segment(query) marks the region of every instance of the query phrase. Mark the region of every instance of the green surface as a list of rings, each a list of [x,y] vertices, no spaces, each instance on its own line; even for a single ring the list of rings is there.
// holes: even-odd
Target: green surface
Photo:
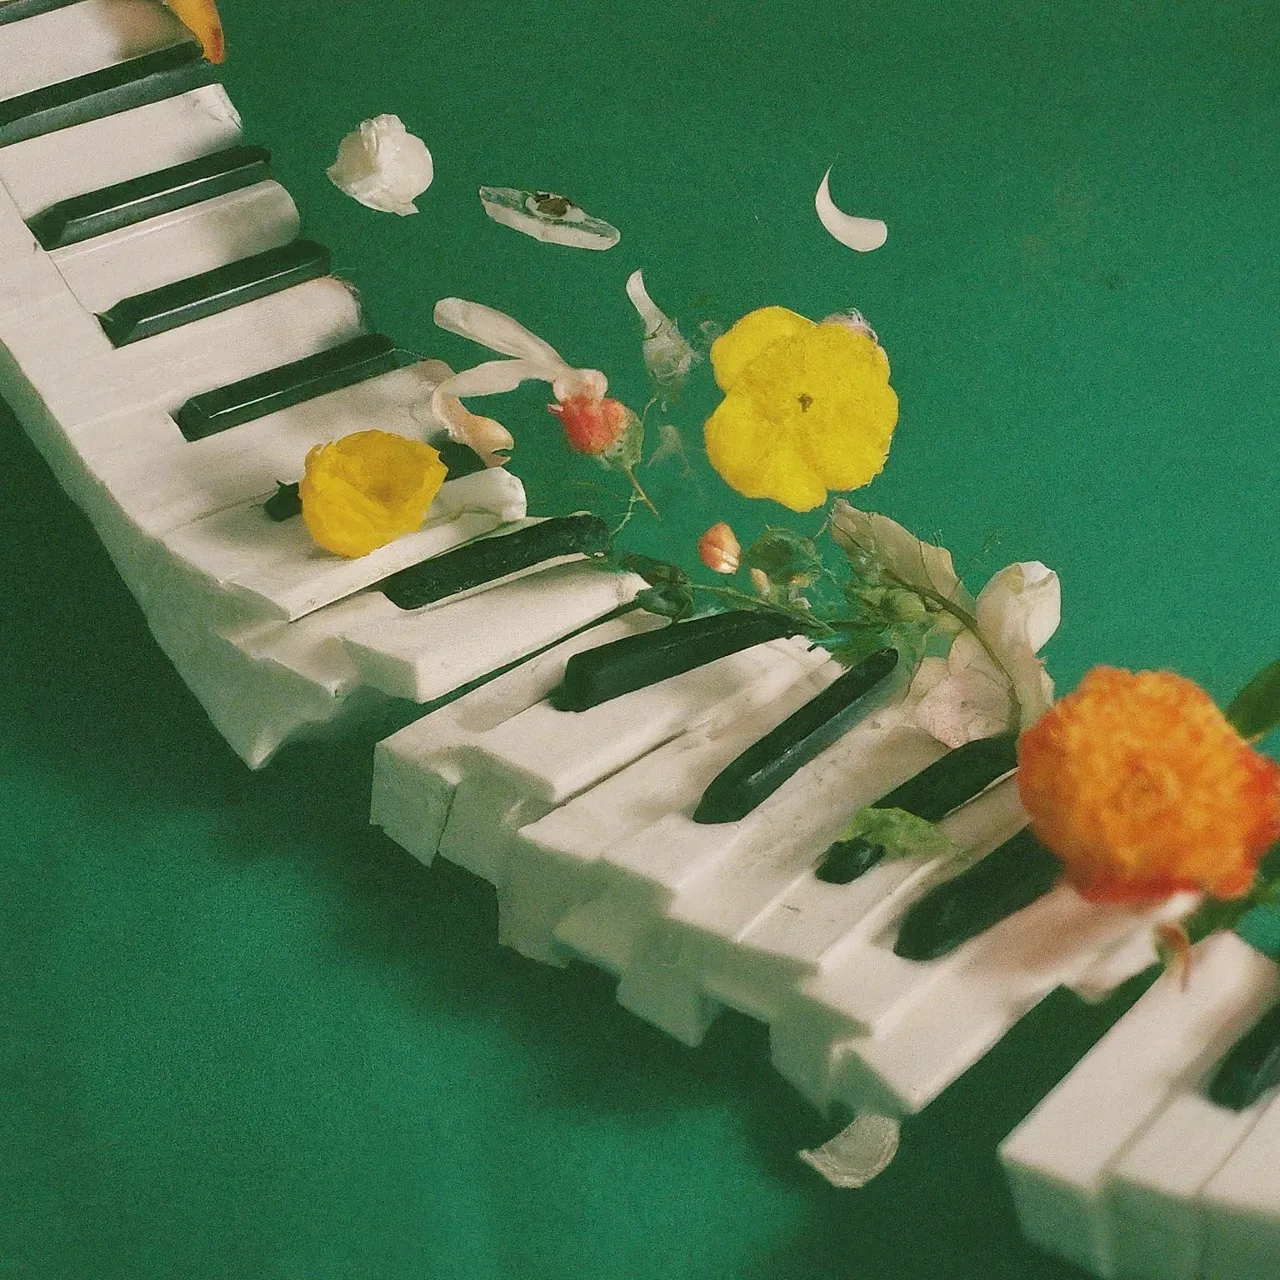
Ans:
[[[1275,651],[1280,165],[1280,15],[1246,3],[805,2],[318,4],[224,1],[231,94],[341,272],[358,284],[376,329],[460,365],[483,353],[431,327],[433,300],[454,293],[507,309],[576,362],[607,370],[615,395],[644,402],[638,323],[622,292],[634,266],[687,333],[772,302],[815,316],[857,305],[890,351],[903,418],[886,473],[858,497],[968,557],[1000,532],[984,570],[1036,557],[1062,574],[1065,622],[1048,655],[1064,689],[1095,661],[1182,670],[1224,700]],[[150,1280],[809,1277],[1061,1280],[1079,1274],[1020,1243],[994,1158],[995,1144],[1118,1013],[1055,996],[913,1124],[897,1163],[862,1194],[828,1190],[793,1155],[833,1133],[769,1068],[762,1029],[727,1017],[700,1051],[686,1051],[615,1006],[608,980],[587,970],[551,971],[497,950],[492,892],[448,865],[424,870],[366,824],[370,739],[290,751],[258,776],[239,765],[159,654],[95,539],[10,423],[0,427],[0,532],[7,555],[0,672],[0,1276]],[[346,200],[323,176],[341,136],[366,115],[394,111],[433,148],[437,177],[412,219],[377,214]],[[616,502],[592,462],[566,458],[540,386],[485,405],[511,425],[536,512]],[[644,473],[665,520],[635,519],[635,547],[688,557],[692,534],[727,516],[745,540],[780,510],[737,503],[701,463],[687,482],[672,464]],[[596,254],[537,244],[485,219],[475,193],[481,183],[558,189],[623,230],[619,247]],[[836,203],[887,220],[889,244],[863,257],[831,241],[812,215],[813,191],[830,163]],[[690,448],[715,397],[704,370],[680,413]]]

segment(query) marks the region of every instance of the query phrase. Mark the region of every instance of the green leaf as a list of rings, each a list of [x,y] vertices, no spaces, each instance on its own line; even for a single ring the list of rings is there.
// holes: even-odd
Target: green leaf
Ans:
[[[1247,741],[1256,741],[1280,726],[1280,659],[1261,671],[1240,690],[1227,709],[1225,716]]]
[[[642,423],[635,413],[628,409],[628,423],[618,440],[599,458],[605,466],[625,470],[632,469],[639,465],[643,452],[644,430]]]
[[[901,809],[870,806],[857,811],[840,840],[847,841],[860,837],[868,842],[885,848],[885,858],[921,857],[927,858],[957,853],[957,847],[935,824]]]

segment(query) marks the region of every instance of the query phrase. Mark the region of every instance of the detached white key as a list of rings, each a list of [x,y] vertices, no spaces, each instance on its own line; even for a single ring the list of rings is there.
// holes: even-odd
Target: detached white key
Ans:
[[[1134,1143],[1176,1098],[1198,1087],[1219,1060],[1278,995],[1277,966],[1231,933],[1213,935],[1195,947],[1189,986],[1184,992],[1176,978],[1163,975],[1002,1144],[1000,1151],[1024,1234],[1042,1247],[1104,1276],[1115,1274],[1116,1251],[1110,1207],[1111,1173]]]
[[[1201,1271],[1206,1280],[1273,1280],[1280,1268],[1280,1156],[1280,1102],[1272,1094],[1255,1126],[1204,1190],[1205,1244]]]

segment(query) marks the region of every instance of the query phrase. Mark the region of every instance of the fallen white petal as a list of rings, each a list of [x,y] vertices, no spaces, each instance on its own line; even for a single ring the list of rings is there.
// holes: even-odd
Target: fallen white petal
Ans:
[[[364,122],[340,142],[335,163],[327,169],[327,176],[339,189],[367,207],[404,216],[418,212],[414,201],[433,181],[433,164],[430,152],[421,139],[409,133],[400,119],[393,114],[383,114]]]
[[[436,303],[432,317],[438,327],[467,338],[500,353],[532,362],[552,372],[552,378],[568,366],[555,349],[508,315],[486,305],[454,297],[446,297]]]
[[[799,1151],[799,1157],[813,1168],[831,1185],[843,1189],[854,1189],[863,1187],[886,1168],[899,1150],[900,1124],[892,1118],[872,1113],[861,1113],[845,1129],[818,1149]]]
[[[645,325],[645,335],[642,345],[642,355],[650,374],[666,397],[673,398],[679,394],[692,366],[700,358],[680,333],[676,324],[654,303],[645,286],[641,269],[637,269],[628,279],[626,285],[627,294]]]
[[[563,197],[547,192],[531,192],[518,189],[482,186],[479,193],[486,214],[493,220],[542,242],[595,250],[608,250],[620,241],[620,232],[610,224],[592,216]]]
[[[839,242],[850,248],[860,252],[872,251],[882,246],[887,241],[887,225],[881,220],[858,217],[844,213],[836,207],[829,193],[829,168],[818,189],[815,199],[815,207],[820,221],[825,229]]]

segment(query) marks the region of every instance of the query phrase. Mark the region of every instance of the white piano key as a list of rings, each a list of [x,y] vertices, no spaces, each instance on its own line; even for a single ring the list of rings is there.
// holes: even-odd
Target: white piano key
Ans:
[[[443,603],[435,608],[402,611],[378,593],[378,613],[343,634],[344,647],[364,681],[391,696],[425,702],[441,697],[479,675],[499,669],[563,638],[567,632],[588,625],[630,601],[645,584],[638,577],[605,569],[592,562],[577,561],[496,585],[490,590]]]
[[[1115,1274],[1134,1280],[1200,1280],[1207,1215],[1201,1197],[1207,1184],[1256,1123],[1267,1105],[1262,1102],[1239,1112],[1215,1105],[1195,1089],[1178,1092],[1150,1127],[1121,1157],[1108,1173],[1107,1208]]]
[[[1277,967],[1233,934],[1216,934],[1196,946],[1187,990],[1169,975],[1162,976],[999,1148],[1024,1234],[1040,1246],[1106,1277],[1117,1274],[1108,1195],[1110,1170],[1175,1097],[1196,1088],[1237,1039],[1277,997]]]
[[[50,257],[85,310],[101,314],[121,300],[290,243],[297,235],[301,221],[292,198],[277,182],[265,181],[52,252]]]
[[[650,613],[636,612],[602,624],[569,639],[384,739],[376,748],[370,820],[425,864],[433,861],[468,755],[481,747],[486,733],[542,701],[562,679],[566,662],[573,654],[663,625],[663,621]]]
[[[1273,1280],[1280,1268],[1280,1122],[1280,1100],[1273,1096],[1262,1104],[1262,1113],[1254,1127],[1207,1186],[1202,1197],[1206,1229],[1202,1270],[1203,1280]]]
[[[499,881],[500,941],[535,958],[557,963],[564,959],[553,938],[560,924],[585,902],[607,896],[625,898],[635,876],[630,870],[616,872],[613,850],[647,849],[657,861],[668,848],[666,819],[692,812],[706,787],[735,757],[806,703],[839,672],[831,663],[812,664],[811,655],[801,664],[778,659],[773,669],[718,707],[712,716],[519,831],[508,842],[508,869]],[[743,823],[696,827],[708,843],[703,858],[713,858]],[[643,879],[636,888],[641,920],[651,926],[654,917],[644,907],[657,900],[651,886]],[[609,967],[621,967],[612,953]]]
[[[880,1015],[870,1034],[850,1042],[835,1089],[846,1104],[898,1115],[917,1113],[990,1049],[1027,1012],[1052,991],[1085,971],[1102,951],[1151,924],[1142,912],[1085,903],[1069,886],[1061,885],[941,959],[927,962],[901,961],[888,947],[867,949],[866,960],[876,954],[881,970],[874,975]]]
[[[444,482],[420,529],[353,560],[326,551],[314,542],[300,517],[276,523],[265,513],[262,502],[269,494],[165,533],[164,543],[175,556],[245,603],[253,615],[294,620],[372,585],[395,572],[523,518],[525,508],[523,487],[517,478],[501,467]]]
[[[0,101],[96,71],[192,38],[171,10],[153,0],[82,0],[75,4],[0,27]]]
[[[177,165],[238,144],[241,140],[240,119],[221,84],[200,87],[168,99],[0,148],[0,181],[25,219],[60,201]]]
[[[307,282],[120,348],[114,349],[97,322],[68,291],[23,313],[0,316],[0,337],[25,376],[72,439],[81,428],[100,419],[140,410],[159,409],[172,413],[194,395],[304,357],[359,336],[362,330],[358,302],[349,288],[331,276]]]
[[[358,430],[372,428],[421,439],[424,424],[413,413],[428,401],[433,387],[451,371],[442,362],[430,360],[372,378],[193,442],[184,438],[168,412],[153,410],[101,419],[75,430],[75,447],[118,504],[145,530],[160,534],[272,492],[277,482],[292,483],[300,478],[308,449]]]
[[[503,722],[472,743],[441,842],[440,853],[497,884],[505,877],[506,839],[512,833],[712,715],[726,701],[761,680],[776,679],[780,667],[789,683],[800,670],[829,661],[823,654],[811,654],[802,641],[784,640],[756,646],[580,712],[561,712],[543,701]]]
[[[938,746],[890,709],[844,736],[741,823],[708,829],[675,817],[667,821],[652,854],[636,840],[628,852],[634,868],[663,879],[668,900],[641,954],[630,959],[620,984],[619,997],[626,1006],[663,1026],[686,1025],[701,999],[710,997],[772,1025],[789,1014],[806,982],[817,975],[830,954],[841,955],[901,886],[916,874],[917,860],[890,861],[846,886],[822,885],[812,872],[822,853],[843,832],[855,810],[883,795],[937,758]],[[847,1020],[839,1028],[845,1037],[862,1027]],[[678,968],[670,960],[675,953],[683,957]]]

